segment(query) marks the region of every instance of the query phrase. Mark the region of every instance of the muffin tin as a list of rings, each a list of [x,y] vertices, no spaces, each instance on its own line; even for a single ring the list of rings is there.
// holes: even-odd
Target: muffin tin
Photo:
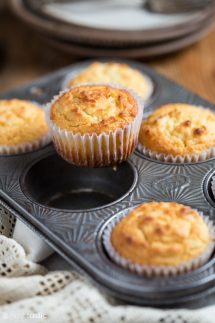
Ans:
[[[110,260],[104,249],[102,241],[102,233],[108,222],[125,209],[146,201],[156,200],[161,201],[175,201],[189,205],[201,211],[213,221],[215,217],[215,201],[211,193],[210,185],[215,166],[215,158],[202,162],[190,164],[173,164],[155,161],[144,156],[136,151],[129,160],[114,168],[109,167],[92,169],[88,168],[78,168],[67,163],[57,155],[51,144],[36,151],[24,154],[11,156],[0,156],[0,204],[8,211],[19,218],[42,237],[51,246],[70,263],[76,268],[90,277],[108,293],[126,302],[153,306],[178,305],[204,297],[214,291],[215,273],[215,256],[211,258],[209,262],[200,268],[189,273],[170,278],[148,278],[132,273],[118,266]],[[143,64],[124,61],[150,76],[154,83],[154,92],[151,98],[147,103],[144,111],[145,115],[159,105],[170,102],[185,102],[215,109],[213,105],[162,76]],[[1,99],[14,97],[27,99],[44,103],[50,101],[54,95],[58,93],[67,74],[81,70],[93,61],[81,62],[44,77],[16,90],[1,95]]]

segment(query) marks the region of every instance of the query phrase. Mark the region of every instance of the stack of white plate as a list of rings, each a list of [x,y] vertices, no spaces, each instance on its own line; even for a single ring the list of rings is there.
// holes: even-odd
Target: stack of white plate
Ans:
[[[206,6],[203,10],[194,12],[173,14],[161,14],[148,11],[143,0],[70,0],[59,1],[47,0],[10,0],[12,9],[19,16],[38,31],[42,37],[45,37],[49,43],[67,52],[82,56],[130,57],[149,57],[169,53],[185,47],[195,42],[209,31],[213,26],[215,22],[215,10],[214,5]]]

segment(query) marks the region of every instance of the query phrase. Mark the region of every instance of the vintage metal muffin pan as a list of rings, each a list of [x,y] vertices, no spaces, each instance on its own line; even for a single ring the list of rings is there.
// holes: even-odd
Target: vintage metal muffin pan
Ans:
[[[175,201],[186,204],[198,209],[213,220],[215,216],[215,202],[210,188],[212,176],[215,170],[215,159],[193,164],[171,164],[154,161],[136,152],[132,156],[128,161],[114,168],[100,168],[94,169],[78,168],[67,163],[56,154],[52,144],[33,152],[14,156],[0,156],[0,191],[1,205],[24,222],[44,239],[60,254],[78,269],[93,279],[96,283],[113,296],[130,303],[144,304],[153,306],[176,305],[203,297],[214,291],[215,273],[215,257],[202,267],[192,272],[175,277],[163,278],[148,278],[129,272],[113,263],[108,257],[103,247],[102,240],[102,233],[108,222],[122,210],[142,202],[154,200],[163,201]],[[161,104],[171,102],[185,102],[215,109],[213,105],[160,75],[148,67],[140,63],[128,62],[133,66],[146,73],[151,77],[155,85],[153,95],[146,105],[145,110],[145,115]],[[1,99],[16,97],[46,103],[58,92],[67,73],[80,70],[92,62],[88,61],[76,64],[35,81],[30,84],[16,90],[1,95]]]

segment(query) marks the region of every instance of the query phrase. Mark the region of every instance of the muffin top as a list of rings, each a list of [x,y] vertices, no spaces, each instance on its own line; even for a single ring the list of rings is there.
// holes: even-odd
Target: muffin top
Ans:
[[[145,99],[149,97],[152,91],[152,85],[149,79],[137,70],[132,68],[126,64],[114,63],[115,62],[104,63],[96,62],[90,65],[79,74],[75,77],[69,81],[68,86],[72,86],[87,82],[110,83],[110,82],[114,83],[118,83],[124,86],[132,89],[138,93],[141,97]]]
[[[134,120],[138,112],[138,105],[135,99],[128,91],[105,85],[83,85],[71,89],[59,96],[57,100],[51,105],[50,119],[60,128],[75,133],[85,134],[86,133],[91,134],[96,133],[97,135],[103,132],[107,133],[115,130],[118,128],[123,128]]]
[[[10,146],[28,143],[33,141],[39,139],[48,133],[48,127],[45,120],[45,115],[44,111],[35,104],[28,101],[16,99],[12,99],[8,100],[0,100],[0,145],[5,145]]]
[[[142,122],[139,138],[139,142],[147,148],[155,152],[175,156],[179,155],[181,156],[198,154],[206,150],[215,146],[215,114],[210,110],[186,104],[175,104],[171,103],[163,106],[154,111],[146,120]]]
[[[111,239],[113,247],[121,256],[130,260],[137,264],[153,266],[172,266],[179,265],[195,258],[202,254],[206,249],[211,239],[208,228],[201,216],[194,210],[189,207],[173,202],[149,202],[139,206],[132,211],[117,224],[114,228],[111,235]]]

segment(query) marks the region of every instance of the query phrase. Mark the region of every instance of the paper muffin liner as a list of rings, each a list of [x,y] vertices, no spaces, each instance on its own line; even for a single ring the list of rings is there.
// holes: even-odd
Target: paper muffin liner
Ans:
[[[47,134],[45,134],[39,138],[34,140],[25,142],[25,143],[14,145],[0,145],[0,155],[14,155],[23,153],[30,152],[43,147],[51,142],[51,137],[48,131]],[[42,109],[42,107],[36,102],[31,102],[36,105],[37,105],[38,108]]]
[[[113,229],[120,220],[126,216],[131,211],[138,206],[136,206],[125,210],[117,216],[111,219],[104,230],[102,237],[105,249],[110,257],[115,263],[124,268],[132,272],[140,275],[144,275],[148,277],[157,276],[166,276],[164,277],[173,276],[189,272],[200,267],[206,263],[209,259],[214,251],[215,245],[215,226],[213,222],[198,211],[198,212],[203,219],[207,226],[209,230],[211,241],[205,251],[199,256],[191,260],[176,266],[150,266],[138,264],[131,261],[119,255],[119,254],[114,248],[111,242],[111,234]]]
[[[5,145],[1,145],[0,148],[0,155],[12,155],[24,153],[33,151],[42,147],[50,143],[51,139],[49,135],[45,135],[39,139],[29,142],[23,143],[23,144],[7,146]]]
[[[85,83],[80,85],[61,91],[59,95],[55,96],[51,103],[47,104],[46,114],[47,120],[55,147],[59,155],[68,162],[77,166],[101,167],[103,166],[114,165],[127,159],[132,153],[136,146],[143,113],[143,100],[135,93],[128,89],[112,83]],[[74,133],[60,128],[50,119],[51,107],[56,100],[65,93],[71,90],[71,89],[79,87],[84,85],[107,85],[126,90],[135,98],[138,106],[138,113],[131,123],[122,128],[118,128],[114,131],[110,131],[109,133],[102,133],[98,135],[96,133],[83,135],[79,133]]]
[[[153,80],[145,73],[141,71],[140,71],[144,78],[146,82],[146,85],[147,89],[143,95],[141,95],[139,94],[144,102],[150,101],[149,100],[153,94],[155,87]],[[61,89],[64,90],[72,87],[70,85],[69,87],[69,82],[81,73],[84,69],[84,68],[78,70],[70,72],[65,76],[61,84]],[[81,83],[78,85],[82,85],[82,83]],[[133,67],[129,65],[129,67]],[[136,69],[135,66],[134,69]],[[121,85],[122,87],[124,86],[122,85]],[[88,67],[87,65],[86,68]],[[127,86],[126,88],[128,88]]]
[[[140,143],[138,143],[137,148],[138,151],[144,155],[153,159],[160,161],[174,163],[193,163],[205,161],[211,158],[215,157],[215,147],[213,147],[204,151],[199,154],[187,155],[181,156],[179,155],[175,156],[162,153],[158,153],[147,148]]]

